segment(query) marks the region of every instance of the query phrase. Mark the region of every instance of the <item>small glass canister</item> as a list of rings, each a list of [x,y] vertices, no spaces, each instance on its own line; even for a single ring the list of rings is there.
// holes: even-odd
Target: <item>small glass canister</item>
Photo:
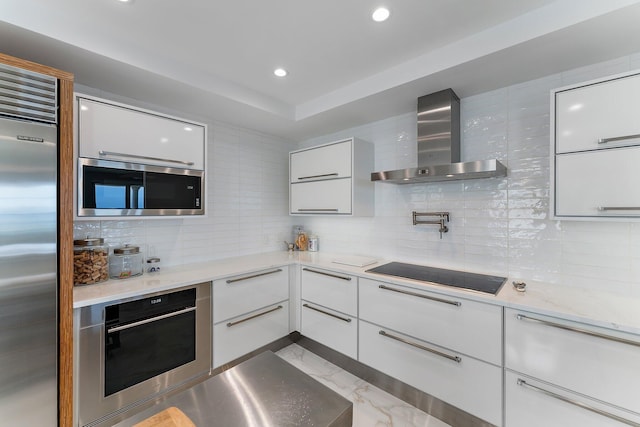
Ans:
[[[86,285],[98,283],[108,280],[109,276],[109,266],[108,249],[104,244],[104,239],[100,238],[87,238],[85,239],[74,240],[74,270],[73,277],[74,285]]]
[[[109,262],[109,274],[111,278],[122,279],[133,277],[143,274],[143,258],[138,246],[125,245],[125,247],[115,248]]]
[[[317,252],[319,249],[319,241],[317,236],[315,235],[310,235],[308,239],[308,250],[311,252]]]
[[[146,272],[149,273],[156,273],[160,272],[161,266],[160,258],[156,257],[151,257],[146,260]]]

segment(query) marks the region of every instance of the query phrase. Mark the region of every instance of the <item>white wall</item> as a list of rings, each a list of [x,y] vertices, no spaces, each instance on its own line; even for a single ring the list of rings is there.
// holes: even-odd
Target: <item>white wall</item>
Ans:
[[[461,103],[462,161],[497,158],[508,166],[507,178],[442,183],[399,185],[376,183],[376,215],[371,218],[301,218],[296,221],[319,236],[321,251],[374,255],[393,259],[543,281],[585,288],[596,288],[624,294],[640,294],[640,223],[556,221],[549,220],[550,89],[640,68],[640,53],[462,99]],[[303,142],[299,147],[307,147],[351,136],[359,137],[375,144],[375,170],[385,170],[416,166],[416,123],[415,112],[383,120]],[[411,215],[412,211],[447,211],[451,213],[450,231],[440,239],[437,226],[412,226]]]
[[[86,236],[103,237],[109,246],[114,247],[127,243],[141,247],[145,254],[159,256],[164,267],[223,258],[286,249],[283,240],[290,240],[292,223],[288,213],[288,152],[295,148],[292,143],[278,138],[199,117],[186,116],[178,112],[166,110],[160,106],[140,104],[136,101],[76,85],[75,91],[141,107],[208,124],[208,171],[206,186],[208,218],[193,218],[74,221],[74,238],[82,238]]]

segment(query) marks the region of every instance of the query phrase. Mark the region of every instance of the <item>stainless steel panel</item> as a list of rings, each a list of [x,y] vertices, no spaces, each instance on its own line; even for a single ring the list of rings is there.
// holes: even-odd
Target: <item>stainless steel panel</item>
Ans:
[[[43,121],[49,123],[57,123],[57,78],[21,69],[4,64],[0,64],[0,114],[22,119]]]
[[[353,411],[351,402],[270,352],[265,352],[248,360],[153,407],[117,425],[119,427],[131,426],[152,416],[169,407],[177,407],[192,420],[195,425],[211,427],[246,426],[264,427],[305,426],[332,427],[348,427],[352,425]]]
[[[53,126],[0,118],[0,408],[1,424],[16,426],[57,426],[57,205],[57,128]]]
[[[429,182],[446,181],[470,179],[481,178],[502,177],[507,175],[507,168],[497,160],[494,159],[490,160],[486,160],[429,166],[377,172],[371,174],[371,181],[382,181],[397,184],[411,184],[419,182]]]

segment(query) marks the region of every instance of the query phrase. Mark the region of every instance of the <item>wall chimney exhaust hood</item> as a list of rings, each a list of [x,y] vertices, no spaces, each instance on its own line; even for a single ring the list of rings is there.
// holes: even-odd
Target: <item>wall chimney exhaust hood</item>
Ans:
[[[506,176],[507,170],[505,166],[496,159],[465,162],[460,162],[460,100],[452,89],[447,89],[418,98],[417,118],[418,128],[418,139],[417,143],[418,157],[418,167],[396,170],[377,172],[371,173],[371,181],[378,181],[397,184],[404,184],[498,177]]]

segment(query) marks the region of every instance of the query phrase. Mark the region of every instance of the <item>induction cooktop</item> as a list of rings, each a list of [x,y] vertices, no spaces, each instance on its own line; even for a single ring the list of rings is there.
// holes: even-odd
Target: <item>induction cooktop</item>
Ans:
[[[496,295],[507,280],[507,278],[503,277],[479,274],[438,268],[426,266],[396,262],[391,262],[377,267],[366,270],[366,272],[410,279],[443,285],[495,295]]]

